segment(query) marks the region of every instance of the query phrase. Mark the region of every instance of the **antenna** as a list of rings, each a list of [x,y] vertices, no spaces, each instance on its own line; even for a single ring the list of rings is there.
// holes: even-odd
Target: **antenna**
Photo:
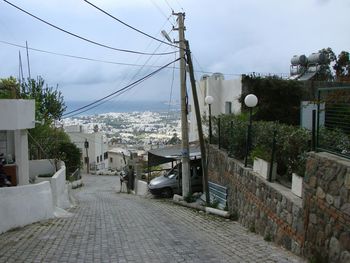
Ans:
[[[26,47],[27,57],[28,67],[28,71],[29,79],[31,80],[30,64],[29,58],[28,45],[26,40]]]
[[[21,52],[19,50],[19,84],[20,82],[20,85],[24,78],[23,75],[23,69],[21,56]]]

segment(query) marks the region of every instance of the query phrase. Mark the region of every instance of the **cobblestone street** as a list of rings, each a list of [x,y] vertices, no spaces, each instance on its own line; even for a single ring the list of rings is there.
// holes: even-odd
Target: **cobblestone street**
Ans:
[[[77,206],[69,210],[73,215],[67,218],[59,218],[37,223],[21,228],[12,230],[0,235],[0,262],[169,262],[293,262],[304,262],[303,260],[287,251],[263,240],[263,238],[252,233],[235,222],[216,217],[174,204],[167,200],[143,198],[128,194],[115,192],[119,187],[119,177],[90,176],[83,176],[84,186],[72,191],[77,201]]]

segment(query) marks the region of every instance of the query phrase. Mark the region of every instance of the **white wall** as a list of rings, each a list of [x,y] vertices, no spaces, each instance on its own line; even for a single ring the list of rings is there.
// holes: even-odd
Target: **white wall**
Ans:
[[[211,106],[211,110],[212,116],[216,116],[225,113],[225,106],[226,102],[231,102],[232,106],[232,113],[240,113],[241,105],[238,100],[242,92],[242,84],[241,77],[234,79],[229,80],[225,80],[224,77],[216,73],[211,76],[207,76],[196,83],[197,89],[198,99],[201,116],[209,116],[209,106],[205,102],[205,97],[209,95],[213,97],[214,101]],[[194,141],[198,140],[198,134],[197,123],[195,115],[195,110],[192,95],[190,99],[191,111],[189,117],[190,124],[189,127],[189,140]],[[207,129],[202,129],[205,131]]]
[[[50,182],[52,193],[52,199],[54,207],[58,207],[63,209],[71,207],[71,204],[69,200],[68,187],[66,183],[66,168],[64,162],[60,162],[59,166],[59,170],[51,177],[38,177],[36,178],[36,182],[41,182],[46,181]],[[32,165],[37,167],[40,163],[44,166],[41,168],[36,167],[36,171],[44,172],[50,170],[50,166],[48,165],[49,161],[50,160],[38,160],[37,162]]]
[[[49,182],[41,182],[43,183],[21,186],[4,188],[0,188],[0,234],[12,228],[19,227],[39,221],[55,217],[54,216],[54,212],[51,187]]]
[[[29,176],[31,179],[35,179],[36,177],[37,176],[41,174],[46,174],[50,173],[54,174],[56,169],[54,164],[54,160],[43,159],[41,160],[30,160],[29,163]]]
[[[33,128],[35,127],[35,100],[0,99],[0,130],[17,130]]]
[[[107,147],[108,149],[107,143],[104,139],[102,133],[98,132],[94,133],[72,132],[66,131],[70,138],[73,143],[81,150],[82,154],[83,162],[86,156],[86,150],[84,147],[84,143],[86,139],[89,143],[88,153],[90,165],[96,165],[98,169],[108,169],[108,159],[104,159],[104,153],[107,152]],[[99,162],[97,162],[97,157],[102,155],[102,162],[99,157]],[[83,163],[83,168],[86,171],[86,165],[87,164]]]
[[[66,168],[63,162],[62,161],[60,169],[59,169],[54,175],[50,180],[52,190],[53,202],[54,206],[65,209],[71,207],[71,204],[69,200],[68,189],[68,187],[66,183]]]

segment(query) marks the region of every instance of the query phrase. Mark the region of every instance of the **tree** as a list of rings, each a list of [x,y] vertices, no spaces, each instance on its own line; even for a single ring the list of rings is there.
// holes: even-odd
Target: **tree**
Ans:
[[[67,166],[68,170],[79,167],[80,163],[80,154],[79,149],[72,145],[68,136],[62,129],[54,128],[53,121],[62,117],[62,115],[66,108],[62,94],[57,88],[55,89],[46,85],[42,77],[38,76],[37,79],[29,79],[20,85],[18,81],[13,77],[0,80],[0,98],[10,98],[33,99],[35,100],[35,115],[37,120],[44,120],[43,124],[37,126],[28,132],[28,139],[29,155],[31,159],[40,159],[44,158],[51,159],[60,159],[68,162]],[[77,157],[79,154],[79,162],[77,162]]]
[[[0,79],[0,99],[11,99],[19,98],[20,96],[20,86],[18,82],[13,76],[10,77],[6,79]]]
[[[62,94],[59,90],[57,86],[55,90],[53,87],[49,87],[48,85],[44,86],[45,82],[42,77],[38,76],[37,80],[33,79],[29,79],[21,85],[21,98],[26,99],[35,99],[36,103],[36,118],[45,120],[47,122],[52,122],[53,120],[60,119],[62,115],[66,108]]]
[[[67,175],[69,172],[69,174],[73,173],[76,169],[81,167],[81,153],[79,149],[74,143],[68,142],[61,142],[59,146],[59,151],[61,154],[61,160],[64,161],[67,169]]]
[[[337,80],[342,81],[350,81],[350,65],[349,52],[343,51],[338,55],[338,59],[337,59],[335,64],[334,64],[333,68],[335,71],[336,76]]]
[[[294,125],[298,125],[300,120],[300,102],[303,96],[303,86],[301,82],[292,80],[284,80],[275,76],[262,78],[262,77],[253,75],[251,76],[243,76],[242,78],[243,92],[239,100],[241,102],[243,110],[248,110],[244,103],[244,97],[250,93],[255,94],[258,98],[258,105],[254,109],[255,113],[253,117],[255,120],[274,121],[278,121],[282,123]]]
[[[335,62],[337,58],[335,54],[331,48],[329,46],[328,48],[324,48],[318,51],[321,53],[325,56],[325,63],[320,65],[320,69],[318,73],[317,74],[317,79],[323,81],[333,81],[334,79],[334,75],[332,69],[331,64]]]

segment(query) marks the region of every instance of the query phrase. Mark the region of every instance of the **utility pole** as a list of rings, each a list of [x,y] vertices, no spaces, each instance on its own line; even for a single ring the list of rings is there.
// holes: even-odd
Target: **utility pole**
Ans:
[[[202,125],[200,112],[198,99],[196,87],[193,67],[190,49],[189,44],[189,43],[186,39],[185,44],[186,42],[186,53],[187,61],[189,68],[190,79],[192,88],[192,92],[195,110],[197,124],[198,130],[198,134],[200,145],[201,154],[201,158],[203,177],[203,190],[205,194],[206,198],[206,202],[208,206],[210,203],[209,189],[208,182],[208,171],[207,164],[205,146]]]
[[[182,196],[186,196],[191,193],[190,180],[190,170],[189,147],[188,129],[187,110],[187,104],[186,81],[186,73],[185,50],[186,47],[185,44],[184,30],[185,32],[184,20],[185,14],[180,12],[181,13],[172,13],[177,16],[178,28],[173,29],[179,31],[179,39],[178,44],[179,42],[180,64],[180,80],[181,112],[181,117],[182,139],[182,159],[181,157],[182,163]]]

